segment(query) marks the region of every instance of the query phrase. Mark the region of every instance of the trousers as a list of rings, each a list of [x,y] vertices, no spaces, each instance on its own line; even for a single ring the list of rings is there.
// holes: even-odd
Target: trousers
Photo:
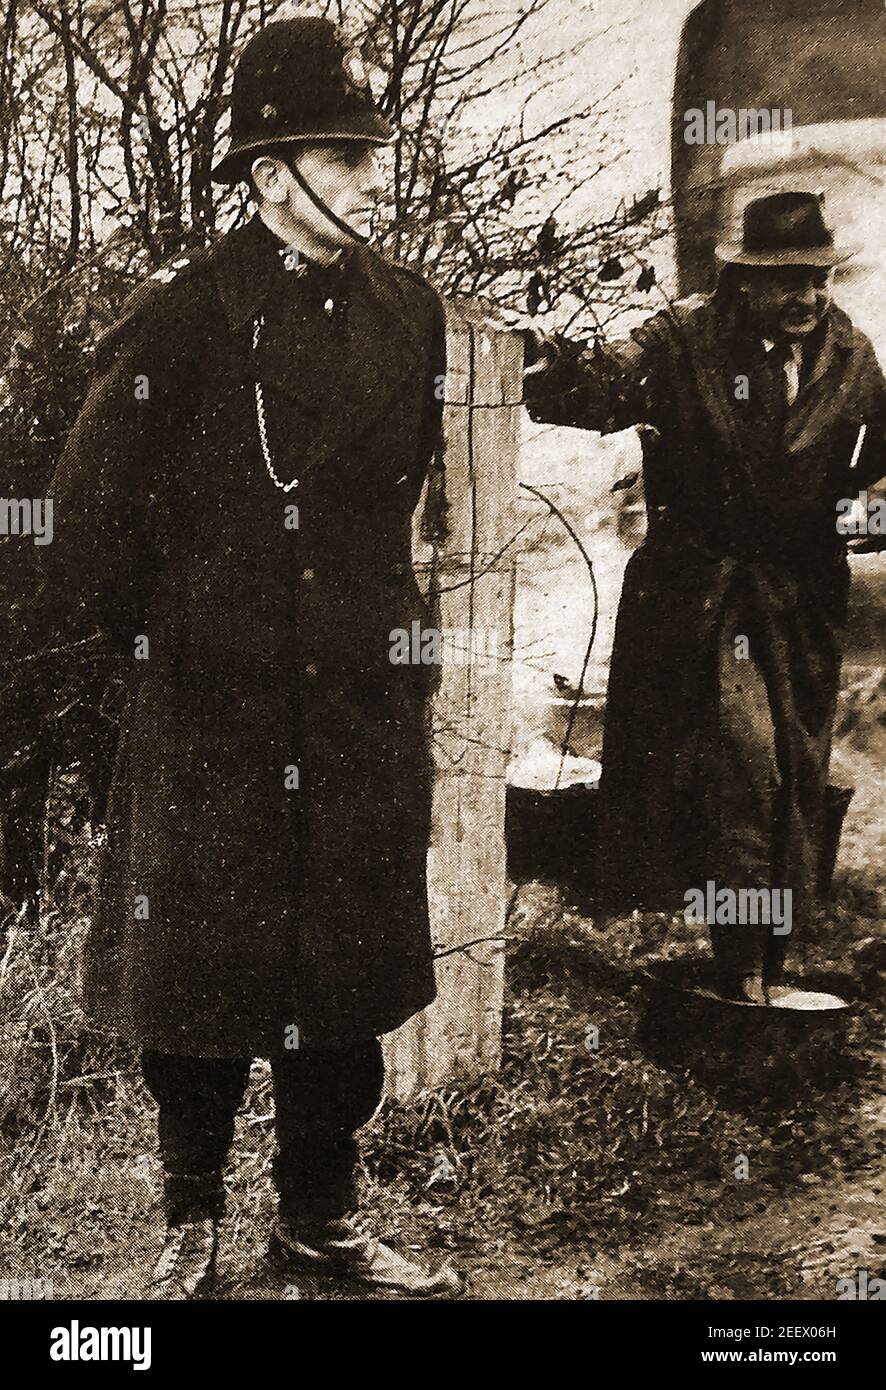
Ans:
[[[354,1133],[370,1119],[381,1100],[384,1070],[380,1041],[375,1037],[333,1047],[281,1049],[271,1057],[275,1110],[276,1149],[272,1165],[281,1218],[297,1226],[321,1225],[344,1216],[356,1203],[354,1180],[358,1151]],[[225,1207],[224,1169],[233,1138],[236,1115],[247,1087],[250,1058],[208,1058],[144,1051],[141,1061],[145,1082],[158,1107],[158,1138],[164,1173],[164,1202],[168,1225],[221,1216]]]

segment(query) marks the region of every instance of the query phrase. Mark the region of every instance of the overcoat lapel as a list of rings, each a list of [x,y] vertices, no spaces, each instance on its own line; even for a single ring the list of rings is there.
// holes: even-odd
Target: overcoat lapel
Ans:
[[[832,310],[823,342],[807,379],[803,382],[789,417],[785,435],[785,446],[788,452],[797,453],[809,448],[838,415],[843,403],[843,389],[853,375],[851,361],[854,352],[853,335],[847,319],[838,311]]]
[[[365,249],[355,253],[352,269],[353,282],[348,319],[348,375],[354,398],[359,402],[354,434],[362,434],[387,413],[393,399],[402,394],[404,385],[411,380],[414,387],[423,355],[416,328],[408,314],[395,278],[380,258]]]
[[[743,443],[736,416],[734,392],[734,366],[726,357],[726,345],[719,316],[707,307],[701,312],[693,312],[698,301],[691,301],[686,305],[677,306],[673,321],[680,351],[688,360],[710,423],[726,448],[736,454],[742,451]]]
[[[688,360],[704,410],[721,446],[722,457],[730,459],[732,466],[719,469],[719,484],[726,498],[734,495],[740,477],[746,485],[758,471],[753,462],[759,453],[766,434],[758,428],[749,429],[735,396],[736,373],[746,368],[737,366],[733,358],[734,338],[728,331],[723,315],[717,312],[713,304],[707,304],[698,312],[697,301],[678,306],[673,320],[674,330],[678,335],[680,356]]]

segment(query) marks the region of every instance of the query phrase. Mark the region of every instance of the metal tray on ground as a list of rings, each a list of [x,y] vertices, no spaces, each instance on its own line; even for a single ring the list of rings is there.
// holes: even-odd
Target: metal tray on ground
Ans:
[[[677,960],[650,962],[643,973],[652,991],[670,994],[689,1003],[693,1001],[724,1012],[754,1013],[766,1016],[813,1021],[844,1015],[852,1011],[852,982],[848,976],[808,976],[786,975],[785,984],[793,988],[820,993],[823,997],[821,1006],[809,1009],[800,1009],[776,1002],[765,1004],[725,998],[717,992],[715,971],[712,962]],[[825,1003],[825,996],[829,996],[833,1002]]]

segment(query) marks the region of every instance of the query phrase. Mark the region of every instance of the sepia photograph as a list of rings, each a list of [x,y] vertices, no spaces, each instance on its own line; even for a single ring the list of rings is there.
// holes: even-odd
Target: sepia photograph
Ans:
[[[886,4],[861,0],[0,0],[0,1314],[32,1367],[85,1362],[159,1371],[232,1368],[223,1338],[286,1347],[318,1317],[293,1304],[399,1302],[582,1303],[578,1335],[646,1370],[722,1364],[828,1364],[847,1373],[874,1338],[868,1314],[845,1304],[886,1300],[886,933]]]

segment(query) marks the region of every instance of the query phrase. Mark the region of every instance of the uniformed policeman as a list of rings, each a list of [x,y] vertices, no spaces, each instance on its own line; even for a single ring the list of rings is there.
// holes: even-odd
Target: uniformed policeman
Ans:
[[[86,1000],[92,1020],[139,1045],[147,1084],[158,1105],[168,1231],[155,1276],[158,1297],[195,1298],[211,1287],[224,1194],[222,1175],[253,1056],[271,1059],[276,1104],[278,1220],[271,1247],[287,1265],[406,1294],[453,1295],[460,1283],[449,1268],[432,1275],[378,1241],[354,1215],[355,1132],[377,1109],[384,1079],[379,1037],[425,1007],[435,995],[425,882],[431,784],[427,726],[428,668],[391,664],[391,632],[430,617],[411,567],[411,522],[438,443],[441,408],[434,385],[445,369],[445,320],[438,296],[420,276],[385,262],[365,246],[381,188],[375,150],[392,132],[374,105],[359,61],[325,19],[270,23],[247,44],[234,77],[229,148],[213,173],[222,182],[248,181],[258,213],[206,252],[177,259],[143,286],[105,345],[103,363],[54,480],[55,542],[42,557],[41,615],[73,632],[96,627],[117,646],[129,689],[108,812],[108,847],[85,959]]]

